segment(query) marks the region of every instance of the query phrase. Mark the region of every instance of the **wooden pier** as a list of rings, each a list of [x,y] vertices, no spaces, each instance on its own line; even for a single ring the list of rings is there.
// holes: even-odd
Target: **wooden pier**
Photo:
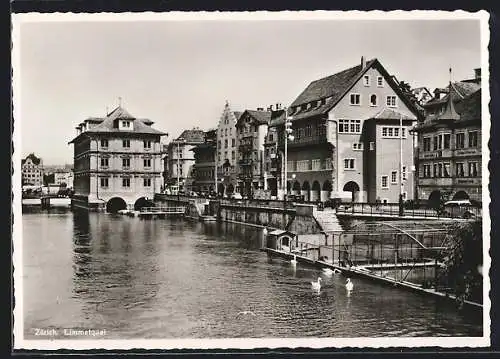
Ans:
[[[174,215],[178,216],[180,215],[184,215],[185,211],[185,207],[179,206],[175,207],[143,207],[137,212],[137,216],[144,219],[161,218]]]

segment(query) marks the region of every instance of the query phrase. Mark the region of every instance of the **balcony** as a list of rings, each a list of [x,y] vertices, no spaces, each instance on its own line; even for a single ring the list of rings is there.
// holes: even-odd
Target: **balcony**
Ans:
[[[419,159],[432,159],[447,158],[451,158],[453,155],[453,151],[450,149],[445,149],[441,150],[429,151],[423,152],[425,151],[419,151]]]
[[[244,166],[251,166],[253,164],[253,160],[249,159],[242,159],[238,161],[238,164]]]
[[[292,141],[288,141],[287,143],[288,147],[292,147],[290,148],[297,147],[324,144],[328,143],[327,138],[324,136],[319,137],[315,136],[310,136],[312,137],[303,137],[297,138],[297,137]],[[283,143],[280,143],[281,147],[283,147]]]
[[[451,177],[437,177],[435,178],[418,178],[418,185],[421,186],[434,186],[451,187],[453,184],[453,178]]]
[[[470,156],[480,156],[482,155],[481,148],[475,147],[477,148],[470,148],[456,149],[455,152],[455,157]]]

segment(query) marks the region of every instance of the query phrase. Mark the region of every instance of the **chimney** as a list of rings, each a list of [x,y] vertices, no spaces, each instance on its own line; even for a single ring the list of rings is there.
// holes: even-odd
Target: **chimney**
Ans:
[[[361,59],[361,69],[365,69],[366,65],[366,61],[364,56],[362,56]]]
[[[474,68],[475,75],[475,79],[480,81],[481,79],[481,68],[476,68],[475,70]]]

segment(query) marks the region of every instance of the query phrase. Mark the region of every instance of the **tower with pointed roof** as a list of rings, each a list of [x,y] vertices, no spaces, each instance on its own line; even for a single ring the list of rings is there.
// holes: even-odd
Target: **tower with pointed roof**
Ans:
[[[76,127],[76,137],[69,142],[74,148],[74,173],[73,184],[75,193],[72,199],[73,206],[93,210],[115,212],[121,209],[136,209],[148,203],[160,189],[162,185],[162,164],[161,157],[162,151],[160,140],[166,134],[151,127],[155,123],[149,119],[139,118],[132,115],[120,105],[104,117],[89,117]]]

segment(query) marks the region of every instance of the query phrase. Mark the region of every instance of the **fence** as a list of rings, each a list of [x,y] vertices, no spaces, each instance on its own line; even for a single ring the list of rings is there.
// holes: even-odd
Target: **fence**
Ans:
[[[312,260],[319,260],[342,267],[357,268],[373,275],[378,276],[398,282],[403,282],[424,288],[433,288],[441,292],[452,292],[453,290],[443,262],[447,252],[446,237],[449,231],[450,221],[443,221],[428,223],[404,221],[360,223],[350,230],[330,236],[324,240],[310,241],[301,240],[301,235],[297,238],[294,252]]]
[[[475,207],[445,207],[443,211],[438,211],[434,208],[421,206],[419,207],[403,208],[403,216],[419,217],[426,218],[478,218],[482,217],[482,212],[481,208]],[[348,214],[353,215],[357,214],[375,216],[399,216],[400,207],[398,203],[375,204],[371,203],[352,203],[345,205],[341,205],[336,208],[336,214]]]

